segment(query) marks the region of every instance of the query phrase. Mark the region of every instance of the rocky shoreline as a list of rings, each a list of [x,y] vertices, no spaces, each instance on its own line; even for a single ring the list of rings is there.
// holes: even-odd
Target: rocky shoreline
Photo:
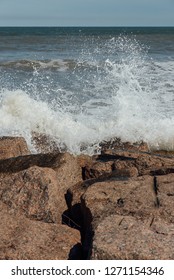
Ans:
[[[89,259],[93,260],[108,259],[174,259],[174,153],[165,151],[150,151],[146,143],[137,144],[123,143],[118,139],[101,144],[101,154],[93,156],[82,155],[74,156],[66,152],[62,153],[55,149],[51,150],[42,148],[38,154],[31,154],[23,137],[0,137],[0,144],[0,259],[22,260],[53,259],[61,260],[72,259]],[[43,143],[46,138],[42,137]]]

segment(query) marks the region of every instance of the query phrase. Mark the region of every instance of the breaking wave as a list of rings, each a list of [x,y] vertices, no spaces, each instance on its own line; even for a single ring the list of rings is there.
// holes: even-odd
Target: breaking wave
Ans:
[[[58,59],[54,59],[56,60],[24,60],[8,61],[1,61],[0,64],[0,68],[7,69],[12,69],[10,68],[21,70],[30,70],[32,71],[36,69],[50,69],[62,71],[66,71],[67,69],[71,69],[75,67],[75,63],[77,63],[73,60],[68,59],[64,60]]]
[[[24,86],[14,87],[7,82],[7,87],[3,86],[0,91],[0,135],[21,135],[25,137],[31,149],[33,149],[31,140],[33,132],[49,135],[57,144],[60,149],[65,149],[74,154],[84,153],[92,154],[99,150],[99,143],[117,137],[124,141],[136,142],[141,141],[147,142],[151,148],[174,150],[174,125],[173,106],[174,80],[170,70],[174,68],[174,62],[155,62],[149,57],[148,50],[133,38],[129,38],[124,35],[107,41],[103,46],[95,45],[92,50],[84,47],[77,60],[67,61],[61,60],[32,62],[27,61],[9,62],[4,63],[3,67],[18,67],[17,62],[22,67],[32,68],[34,62],[36,67],[33,68],[33,78]],[[53,67],[70,70],[59,80],[56,76],[46,72],[40,72],[40,68],[44,68]],[[3,69],[1,69],[1,81],[3,78]],[[48,79],[44,78],[49,75]]]

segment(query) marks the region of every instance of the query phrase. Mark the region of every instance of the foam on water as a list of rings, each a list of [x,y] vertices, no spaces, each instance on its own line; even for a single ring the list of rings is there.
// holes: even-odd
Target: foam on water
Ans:
[[[75,154],[84,153],[92,154],[98,150],[99,143],[105,140],[109,140],[114,137],[118,137],[125,141],[146,141],[151,147],[155,148],[174,149],[174,128],[173,104],[174,80],[170,73],[170,69],[173,68],[173,62],[165,63],[152,61],[148,56],[148,50],[142,46],[134,39],[121,36],[116,39],[114,38],[106,42],[104,46],[95,46],[93,50],[84,49],[72,71],[70,83],[72,85],[69,89],[61,88],[54,89],[55,96],[47,99],[49,83],[42,94],[38,96],[36,90],[34,93],[32,84],[31,91],[23,89],[1,89],[0,96],[0,135],[21,135],[25,137],[31,148],[31,136],[32,132],[43,133],[50,136],[56,141],[60,149],[66,147],[68,151]],[[36,76],[40,76],[38,71],[33,82],[37,84],[37,80]],[[60,92],[64,92],[62,97]]]
[[[13,67],[15,69],[19,69],[28,70],[39,69],[55,69],[59,71],[65,71],[70,68],[73,67],[75,62],[72,60],[65,59],[65,60],[58,59],[54,59],[52,60],[23,60],[5,61],[1,61],[0,64],[0,68],[8,69],[9,68]]]

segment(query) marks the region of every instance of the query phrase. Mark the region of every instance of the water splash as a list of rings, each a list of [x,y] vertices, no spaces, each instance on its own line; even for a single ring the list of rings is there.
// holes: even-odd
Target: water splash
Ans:
[[[10,90],[7,83],[7,89],[2,88],[0,94],[0,135],[21,135],[25,137],[31,147],[32,131],[39,133],[48,135],[57,142],[58,147],[63,149],[66,148],[70,152],[75,154],[84,153],[92,154],[99,150],[99,144],[100,142],[109,140],[114,137],[118,137],[125,141],[129,141],[134,142],[144,140],[153,148],[158,148],[173,149],[174,141],[173,124],[174,126],[174,118],[172,114],[172,105],[170,110],[163,97],[166,93],[166,86],[161,84],[163,77],[167,75],[167,67],[159,70],[159,64],[151,60],[148,55],[148,49],[140,44],[134,37],[120,36],[116,38],[112,38],[101,46],[97,41],[90,43],[84,42],[84,46],[75,65],[58,76],[57,72],[41,71],[35,67],[29,80],[22,86],[13,88],[10,83]],[[170,85],[173,91],[172,85],[173,80],[170,80]]]

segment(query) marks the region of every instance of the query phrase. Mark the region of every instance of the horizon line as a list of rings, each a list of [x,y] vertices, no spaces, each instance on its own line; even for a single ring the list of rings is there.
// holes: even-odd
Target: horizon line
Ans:
[[[119,28],[124,27],[122,28],[127,27],[125,28],[130,27],[174,27],[174,25],[0,25],[0,27],[74,27],[74,28],[78,27],[76,28],[83,27],[81,28],[85,27],[89,28],[90,27],[105,27],[103,28],[112,27],[117,27]]]

